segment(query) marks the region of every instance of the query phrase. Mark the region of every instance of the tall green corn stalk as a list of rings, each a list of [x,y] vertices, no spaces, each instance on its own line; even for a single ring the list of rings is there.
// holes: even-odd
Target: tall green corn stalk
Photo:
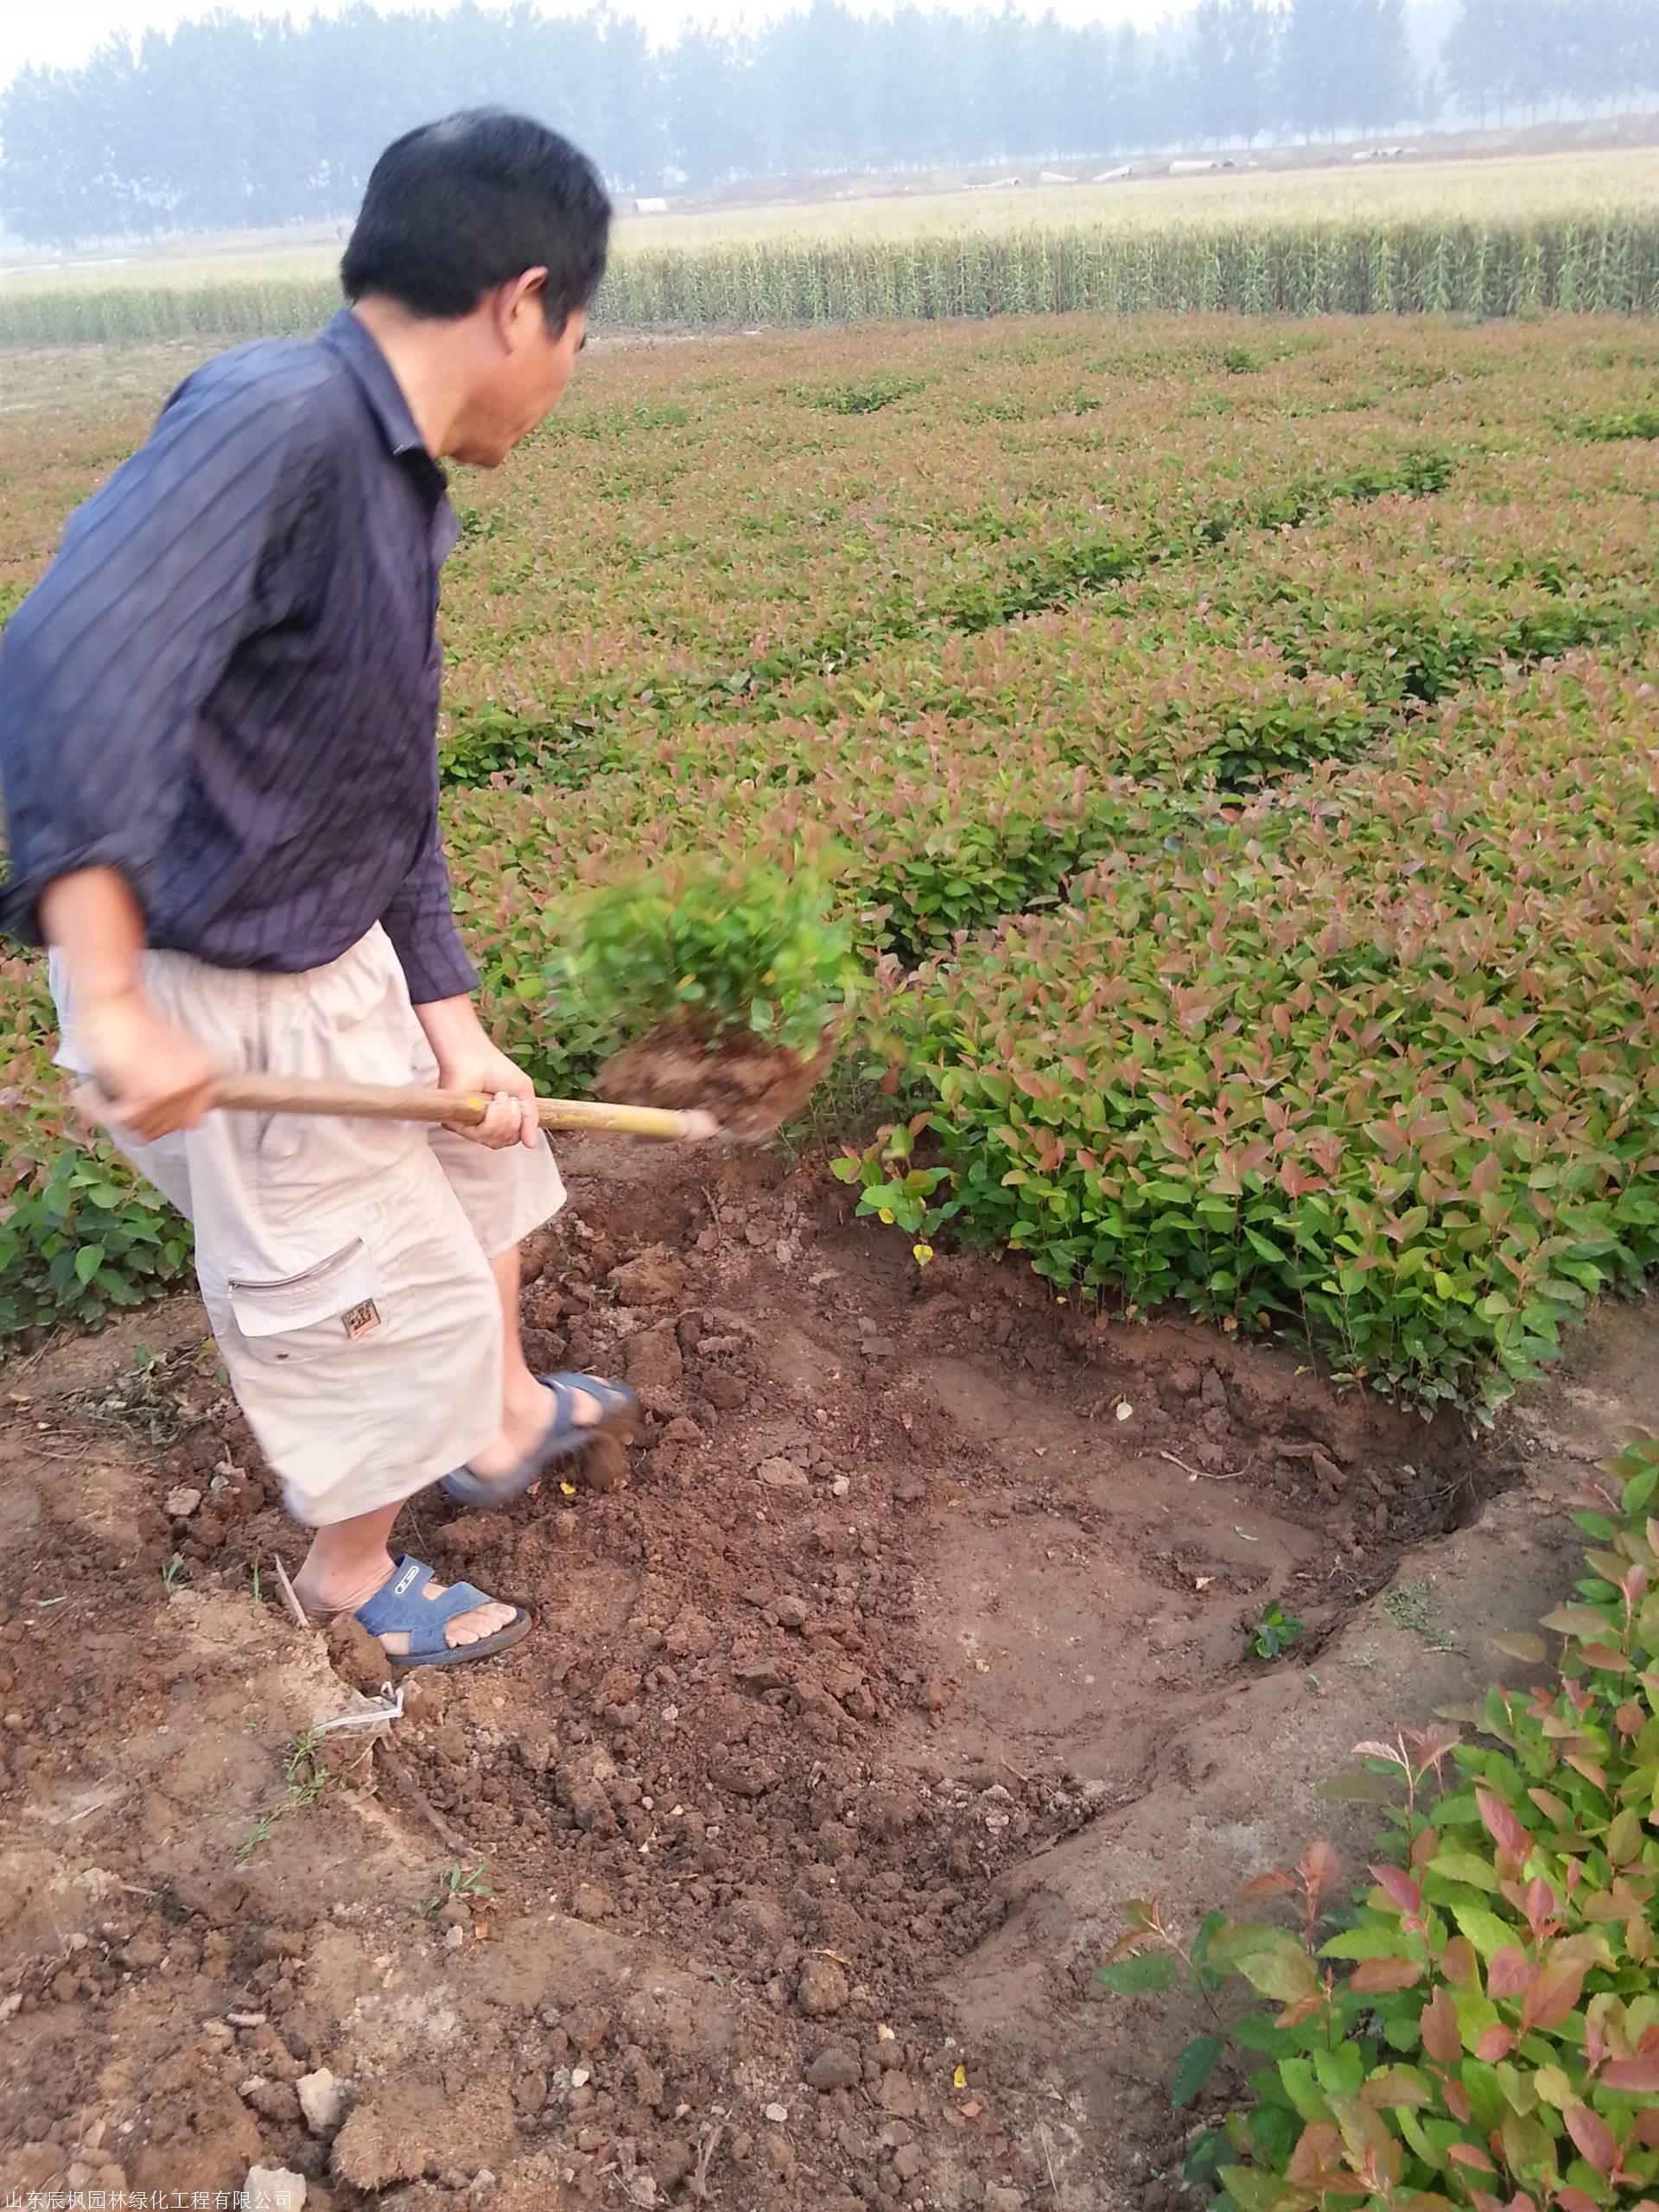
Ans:
[[[1416,220],[1344,225],[1313,223],[1128,232],[1080,226],[990,236],[971,231],[924,238],[753,241],[746,245],[630,251],[616,257],[595,304],[594,322],[614,329],[671,330],[1091,310],[1109,314],[1201,310],[1311,316],[1332,312],[1464,314],[1478,318],[1541,310],[1659,315],[1659,214],[1627,213],[1503,224]],[[0,345],[143,344],[186,339],[216,341],[315,332],[339,304],[332,280],[283,280],[8,290],[0,296]]]
[[[1240,241],[1242,269],[1237,302],[1242,312],[1253,315],[1269,313],[1275,304],[1272,273],[1272,257],[1269,241],[1254,233]]]
[[[1195,242],[1199,258],[1196,278],[1196,305],[1200,312],[1211,313],[1221,311],[1228,303],[1220,242],[1215,236],[1200,235]]]

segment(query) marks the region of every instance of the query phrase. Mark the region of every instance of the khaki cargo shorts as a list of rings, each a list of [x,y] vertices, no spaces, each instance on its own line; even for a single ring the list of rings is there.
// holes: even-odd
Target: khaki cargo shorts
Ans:
[[[400,1501],[471,1459],[499,1427],[502,1348],[499,1304],[488,1262],[558,1212],[566,1195],[550,1147],[493,1151],[445,1130],[416,1124],[213,1113],[197,1128],[154,1142],[121,1141],[126,1156],[195,1227],[197,1275],[216,1340],[238,1400],[296,1519],[314,1527],[334,1522]],[[267,976],[218,969],[172,951],[146,955],[145,986],[159,1011],[198,1039],[226,1070],[390,1084],[432,1084],[437,1071],[391,943],[378,926],[338,961],[298,976]],[[59,1064],[85,1076],[67,979],[54,955],[50,976],[63,1035]]]

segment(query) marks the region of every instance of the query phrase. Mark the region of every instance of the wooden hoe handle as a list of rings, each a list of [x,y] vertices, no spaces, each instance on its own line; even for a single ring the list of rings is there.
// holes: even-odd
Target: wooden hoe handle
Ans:
[[[482,1094],[245,1074],[220,1077],[215,1087],[215,1106],[232,1111],[403,1121],[465,1126],[482,1122],[491,1101]],[[666,1141],[700,1141],[718,1135],[718,1125],[712,1115],[698,1110],[683,1111],[588,1101],[538,1100],[538,1118],[543,1129],[579,1129]]]

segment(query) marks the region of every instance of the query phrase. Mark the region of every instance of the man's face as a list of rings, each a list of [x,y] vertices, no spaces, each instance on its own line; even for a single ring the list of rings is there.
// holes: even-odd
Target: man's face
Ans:
[[[585,342],[585,311],[576,308],[556,335],[548,326],[539,283],[521,288],[500,301],[495,321],[496,346],[473,392],[463,433],[453,449],[455,459],[481,467],[494,467],[550,414],[569,382],[577,354]]]

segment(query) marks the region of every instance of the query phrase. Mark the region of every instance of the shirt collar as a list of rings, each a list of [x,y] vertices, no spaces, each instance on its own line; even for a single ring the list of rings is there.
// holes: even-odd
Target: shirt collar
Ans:
[[[403,391],[388,361],[366,327],[349,308],[340,311],[321,332],[320,341],[345,361],[360,386],[391,453],[399,457],[415,454],[431,461]]]

